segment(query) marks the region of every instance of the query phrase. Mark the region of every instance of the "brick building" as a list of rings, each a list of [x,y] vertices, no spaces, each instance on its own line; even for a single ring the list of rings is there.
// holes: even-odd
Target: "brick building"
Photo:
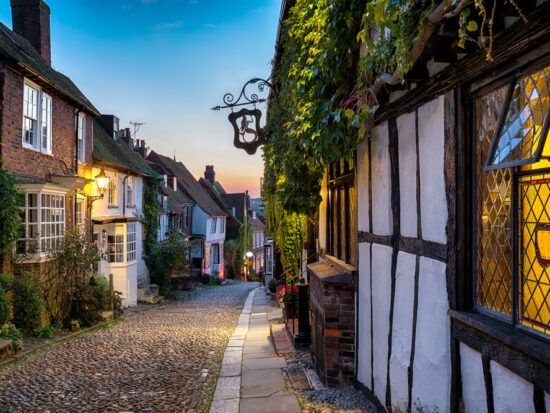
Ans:
[[[91,167],[93,118],[98,116],[98,111],[70,79],[52,68],[50,48],[50,8],[41,0],[11,0],[13,31],[0,22],[0,158],[3,162],[3,166],[16,173],[19,178],[20,188],[25,194],[25,203],[22,215],[24,226],[24,237],[17,243],[16,252],[29,254],[30,259],[17,262],[18,270],[38,265],[46,260],[46,253],[58,243],[65,231],[78,225],[83,227],[89,237],[89,225],[81,225],[89,218],[86,193],[90,193],[93,182]]]

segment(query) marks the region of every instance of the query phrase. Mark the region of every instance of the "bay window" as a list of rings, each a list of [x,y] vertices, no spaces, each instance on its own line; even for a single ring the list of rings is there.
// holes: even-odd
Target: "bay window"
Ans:
[[[52,98],[41,90],[39,87],[26,81],[24,84],[23,109],[23,146],[32,149],[45,153],[52,154]]]
[[[489,87],[474,96],[473,109],[475,148],[474,178],[475,216],[474,274],[475,306],[479,311],[492,315],[518,327],[545,334],[550,333],[550,211],[550,142],[548,138],[550,107],[550,95],[549,88],[550,64],[540,67],[534,67],[514,76],[496,87]]]
[[[136,224],[134,223],[130,223],[128,224],[127,225],[127,262],[131,262],[136,260]]]
[[[108,263],[120,263],[124,262],[124,239],[123,226],[116,225],[114,233],[112,233],[107,235],[108,259]]]
[[[37,192],[35,193],[25,193],[25,203],[21,210],[22,227],[20,240],[17,243],[16,250],[17,254],[32,253],[44,254],[55,249],[60,245],[65,232],[65,196],[61,194]]]

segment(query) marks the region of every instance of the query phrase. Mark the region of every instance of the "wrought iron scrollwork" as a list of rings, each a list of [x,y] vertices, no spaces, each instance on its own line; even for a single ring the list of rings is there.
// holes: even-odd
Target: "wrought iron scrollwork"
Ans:
[[[269,81],[261,78],[252,78],[243,87],[236,101],[233,93],[226,93],[223,98],[223,106],[219,105],[212,108],[212,110],[218,111],[227,108],[232,108],[237,106],[254,105],[267,102],[267,98],[262,98],[256,93],[250,93],[247,89],[252,85],[257,85],[257,89],[259,93],[265,93],[267,87],[273,91],[273,87]]]
[[[266,93],[266,88],[274,92],[272,84],[267,80],[259,78],[254,78],[246,82],[236,100],[232,93],[226,93],[223,97],[223,105],[217,105],[211,109],[217,111],[228,108],[232,111],[228,118],[233,127],[234,133],[234,146],[240,149],[244,149],[248,154],[254,154],[259,146],[265,142],[263,132],[260,126],[261,112],[255,105],[267,102],[267,97],[259,97]],[[232,108],[248,105],[253,105],[253,109],[244,108],[235,113]],[[257,92],[252,90],[255,85]],[[252,136],[252,140],[247,138]]]

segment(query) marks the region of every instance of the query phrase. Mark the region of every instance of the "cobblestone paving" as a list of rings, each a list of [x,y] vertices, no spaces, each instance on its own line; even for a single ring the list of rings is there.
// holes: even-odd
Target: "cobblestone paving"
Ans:
[[[235,327],[243,303],[249,291],[256,287],[257,283],[233,283],[204,290],[182,302],[172,302],[156,310],[148,310],[142,313],[124,316],[119,324],[109,329],[83,336],[56,347],[0,372],[0,412],[141,412],[146,411],[159,412],[206,411],[211,398],[225,347]]]

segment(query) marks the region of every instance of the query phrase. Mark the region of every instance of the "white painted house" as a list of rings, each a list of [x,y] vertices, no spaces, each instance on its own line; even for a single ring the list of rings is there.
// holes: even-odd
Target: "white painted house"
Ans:
[[[203,273],[210,274],[216,273],[223,278],[224,272],[224,246],[226,231],[226,221],[228,214],[218,206],[214,200],[192,175],[182,163],[153,151],[147,155],[147,160],[152,166],[154,165],[165,174],[175,179],[177,190],[184,196],[193,202],[192,207],[187,216],[190,217],[191,226],[188,235],[191,242],[191,257],[192,265]]]
[[[139,219],[142,209],[144,179],[155,174],[133,149],[131,141],[118,132],[118,119],[113,116],[104,116],[94,124],[93,177],[103,171],[109,179],[108,187],[104,194],[93,202],[91,211],[93,239],[98,241],[103,250],[107,253],[107,258],[99,263],[98,271],[108,279],[113,274],[114,290],[121,293],[123,306],[132,306],[137,304],[137,287],[139,282],[147,282],[148,271],[142,256],[142,244],[144,231]]]

